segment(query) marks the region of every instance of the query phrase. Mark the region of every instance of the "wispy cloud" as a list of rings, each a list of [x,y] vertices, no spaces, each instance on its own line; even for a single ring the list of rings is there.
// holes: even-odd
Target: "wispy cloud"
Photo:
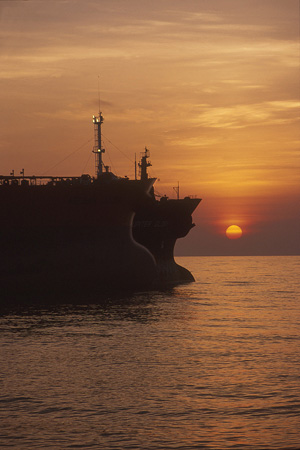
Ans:
[[[265,102],[257,104],[252,104],[238,105],[227,107],[215,107],[207,108],[192,120],[203,127],[229,128],[242,128],[255,125],[259,125],[264,126],[268,125],[281,124],[289,122],[294,122],[299,119],[299,114],[300,102],[292,100],[290,101],[277,101]]]

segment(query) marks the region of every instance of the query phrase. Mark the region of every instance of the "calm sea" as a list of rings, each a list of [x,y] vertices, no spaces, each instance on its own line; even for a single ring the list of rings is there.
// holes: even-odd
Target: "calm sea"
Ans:
[[[147,450],[192,449],[300,449],[300,256],[288,257],[213,257],[177,258],[178,262],[191,270],[198,281],[161,292],[141,293],[129,297],[108,299],[102,306],[96,302],[50,307],[30,307],[2,312],[0,320],[0,349],[1,355],[0,378],[0,448],[31,449],[143,449]]]

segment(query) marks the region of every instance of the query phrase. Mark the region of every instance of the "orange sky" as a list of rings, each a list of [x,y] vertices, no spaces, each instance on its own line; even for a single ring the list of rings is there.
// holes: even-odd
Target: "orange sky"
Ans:
[[[8,174],[13,168],[17,174],[23,167],[26,174],[75,175],[94,172],[92,115],[98,113],[98,75],[100,80],[101,108],[105,119],[103,130],[106,149],[105,160],[118,175],[134,176],[134,154],[139,155],[145,145],[150,149],[152,165],[151,174],[159,178],[155,186],[159,193],[174,196],[173,186],[180,182],[181,195],[196,195],[204,199],[194,215],[197,227],[176,246],[178,254],[291,254],[300,252],[299,197],[300,190],[299,167],[299,0],[117,0],[5,1],[0,2],[1,39],[0,96],[0,174]],[[242,227],[244,236],[237,240],[228,240],[225,235],[226,227],[234,223]]]

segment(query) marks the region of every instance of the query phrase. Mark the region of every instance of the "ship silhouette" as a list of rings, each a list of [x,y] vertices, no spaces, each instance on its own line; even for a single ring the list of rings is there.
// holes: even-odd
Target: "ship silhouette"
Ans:
[[[0,175],[0,303],[17,299],[22,300],[41,298],[71,298],[81,293],[91,293],[96,296],[107,292],[150,289],[194,280],[190,272],[177,264],[174,259],[174,247],[177,239],[186,236],[193,226],[192,213],[201,200],[196,198],[170,199],[164,196],[158,200],[154,193],[155,178],[148,177],[149,152],[146,148],[140,159],[140,177],[132,180],[127,177],[117,177],[104,165],[101,132],[103,117],[100,111],[98,116],[93,116],[95,139],[94,149],[96,173],[94,177],[86,174],[76,177],[38,176],[25,176],[24,169],[20,174]]]
[[[153,185],[150,189],[151,200],[148,199],[139,206],[135,215],[133,223],[133,235],[134,239],[148,249],[154,257],[156,262],[156,276],[155,283],[158,285],[194,281],[192,274],[185,268],[177,264],[174,259],[174,249],[177,239],[186,236],[195,225],[192,219],[192,214],[202,199],[186,197],[182,199],[171,199],[163,196],[156,200]],[[141,156],[141,160],[139,164],[140,170],[140,178],[142,182],[146,183],[152,179],[148,178],[147,168],[152,164],[148,162],[149,152],[146,147],[144,152]]]

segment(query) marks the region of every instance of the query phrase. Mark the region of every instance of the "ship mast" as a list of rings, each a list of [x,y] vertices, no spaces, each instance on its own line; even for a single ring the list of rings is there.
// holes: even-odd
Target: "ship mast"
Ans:
[[[148,179],[148,175],[147,168],[153,165],[149,162],[146,160],[148,159],[150,154],[148,149],[145,146],[145,152],[141,154],[141,160],[138,165],[139,165],[140,171],[140,178],[143,182],[144,181]]]
[[[103,172],[103,168],[102,155],[105,151],[106,150],[102,147],[101,130],[101,126],[104,120],[104,119],[101,112],[99,110],[99,116],[93,116],[94,130],[94,139],[95,137],[94,143],[93,152],[95,155],[95,170],[97,179],[99,179],[101,176]]]

